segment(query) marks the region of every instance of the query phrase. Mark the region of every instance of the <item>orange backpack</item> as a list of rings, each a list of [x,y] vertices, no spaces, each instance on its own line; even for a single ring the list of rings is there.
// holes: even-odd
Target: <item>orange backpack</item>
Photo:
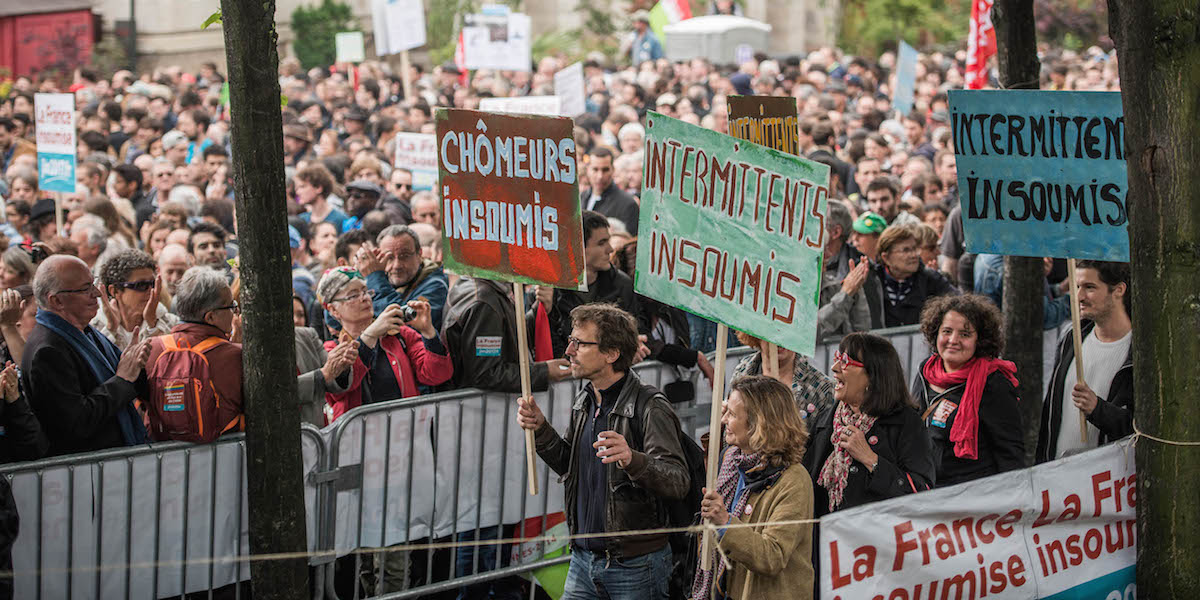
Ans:
[[[205,352],[228,341],[218,337],[210,337],[193,346],[184,341],[182,346],[173,333],[157,338],[163,348],[156,360],[147,370],[151,398],[147,408],[150,423],[149,432],[154,440],[174,440],[201,443],[211,442],[225,432],[242,429],[243,417],[233,406],[222,406],[222,400],[212,384],[210,368]]]

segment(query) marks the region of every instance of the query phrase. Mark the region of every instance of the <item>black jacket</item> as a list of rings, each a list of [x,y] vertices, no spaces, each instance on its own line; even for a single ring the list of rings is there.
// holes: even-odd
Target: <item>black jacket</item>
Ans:
[[[926,427],[915,407],[905,407],[885,416],[877,418],[872,428],[863,434],[879,458],[879,463],[873,473],[856,460],[852,463],[840,510],[933,488],[935,478],[935,466],[930,452],[931,446]],[[831,439],[837,403],[818,414],[811,425],[809,444],[803,460],[814,483],[814,516],[818,517],[829,513],[828,493],[824,487],[816,484],[822,469],[835,448]]]
[[[0,463],[35,460],[45,456],[49,448],[49,443],[25,396],[21,394],[14,402],[10,403],[0,399],[0,424],[3,428],[0,438]]]
[[[147,397],[144,371],[135,385],[115,375],[104,382],[97,381],[86,362],[71,346],[69,342],[39,323],[28,337],[22,361],[22,383],[30,405],[49,441],[49,456],[86,452],[124,446],[125,442],[116,415],[139,396]]]
[[[1114,375],[1107,398],[1099,398],[1095,409],[1086,419],[1100,430],[1099,445],[1133,434],[1134,389],[1131,348],[1122,365]],[[1038,464],[1055,459],[1061,424],[1064,394],[1068,394],[1067,372],[1075,357],[1072,333],[1068,329],[1060,343],[1049,388],[1043,406],[1035,460]],[[1095,327],[1095,322],[1084,320],[1081,324],[1081,339],[1086,337]],[[1070,388],[1074,387],[1074,382],[1070,382]]]
[[[633,315],[638,321],[638,329],[644,332],[644,325],[638,299],[634,292],[632,279],[619,269],[613,267],[597,273],[597,279],[587,293],[564,289],[555,289],[553,307],[547,314],[550,327],[554,357],[561,357],[565,355],[567,340],[572,330],[571,311],[580,305],[596,302],[612,303]],[[527,322],[534,317],[537,307],[535,297],[527,294],[528,300]]]
[[[679,421],[666,399],[654,387],[644,384],[630,371],[616,402],[608,416],[607,429],[625,436],[634,456],[625,469],[618,468],[615,462],[606,466],[607,486],[605,490],[605,531],[610,532],[662,528],[668,525],[665,499],[683,499],[689,488],[690,480],[679,435]],[[596,404],[590,383],[577,394],[572,408],[571,419],[564,439],[547,421],[535,432],[537,453],[565,484],[565,506],[569,531],[577,532],[577,507],[578,479],[573,469],[578,451],[594,452],[591,439],[579,439],[588,413]],[[668,543],[668,534],[655,534],[646,536],[604,538],[610,554],[617,558],[638,556],[661,549]],[[638,448],[632,428],[633,419],[641,419],[642,446]],[[644,406],[641,415],[636,414],[638,405]]]
[[[484,279],[463,278],[457,283],[448,296],[444,325],[445,341],[454,365],[452,384],[444,389],[472,387],[491,391],[521,393],[521,380],[517,339],[515,304],[511,296],[511,285]],[[545,391],[549,387],[548,366],[544,363],[530,362],[531,389],[536,392]],[[532,322],[527,321],[527,331],[532,328]]]
[[[616,218],[621,221],[632,236],[637,237],[639,214],[639,206],[632,196],[622,190],[614,184],[610,183],[609,187],[601,192],[600,198],[592,209],[606,217]],[[590,190],[581,197],[581,206],[586,208],[594,192]]]
[[[872,324],[882,321],[884,327],[895,327],[918,324],[920,320],[920,313],[928,298],[945,295],[956,295],[960,292],[939,272],[931,270],[920,264],[916,273],[912,275],[912,289],[898,305],[892,306],[886,299],[886,278],[885,265],[881,262],[872,264],[872,271],[879,282],[879,286],[869,285],[864,288],[868,293],[868,302],[872,315]]]
[[[1017,389],[1000,372],[993,372],[986,381],[979,407],[979,428],[977,440],[977,459],[971,460],[957,457],[954,453],[954,443],[950,441],[950,433],[958,413],[957,408],[947,417],[944,428],[932,424],[932,412],[925,420],[932,446],[932,458],[936,468],[936,484],[940,486],[952,485],[1012,470],[1026,467],[1023,422]],[[923,416],[932,402],[939,396],[930,389],[923,375],[919,370],[911,391]],[[965,384],[960,384],[949,389],[941,397],[960,406]]]

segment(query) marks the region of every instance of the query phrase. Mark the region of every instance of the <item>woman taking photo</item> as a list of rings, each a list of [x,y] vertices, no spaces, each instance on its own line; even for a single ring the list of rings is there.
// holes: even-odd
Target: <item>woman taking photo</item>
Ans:
[[[721,527],[715,540],[732,565],[727,569],[714,547],[711,557],[712,571],[697,570],[691,596],[692,600],[708,600],[716,589],[717,597],[738,600],[810,599],[814,581],[812,562],[812,524],[754,525],[811,519],[813,515],[813,485],[801,462],[807,437],[804,424],[796,410],[790,389],[767,376],[749,376],[733,380],[722,420],[726,445],[714,490],[707,490],[701,505],[701,515]]]
[[[834,394],[836,405],[810,421],[810,447],[804,460],[814,481],[815,512],[816,516],[931,488],[934,480],[934,470],[926,428],[905,386],[905,376],[897,353],[890,342],[882,336],[861,332],[847,335],[841,342],[832,367],[836,384]]]
[[[358,356],[352,367],[349,385],[344,393],[326,393],[329,422],[359,405],[420,395],[418,385],[435,386],[449,380],[453,373],[453,364],[432,323],[429,304],[423,301],[410,301],[407,306],[416,312],[412,319],[405,322],[402,306],[390,305],[376,318],[373,313],[371,300],[374,291],[366,288],[365,279],[359,272],[348,267],[337,267],[326,272],[318,285],[317,294],[324,307],[343,327],[341,341],[358,340]],[[339,346],[338,340],[325,341],[325,349],[332,352]]]
[[[1004,345],[1001,313],[987,298],[977,295],[939,297],[926,305],[921,316],[921,330],[929,346],[936,350],[923,364],[912,390],[932,440],[932,457],[936,467],[936,481],[939,486],[953,485],[1026,466],[1022,418],[1018,403],[1016,368],[1012,362],[999,359]]]

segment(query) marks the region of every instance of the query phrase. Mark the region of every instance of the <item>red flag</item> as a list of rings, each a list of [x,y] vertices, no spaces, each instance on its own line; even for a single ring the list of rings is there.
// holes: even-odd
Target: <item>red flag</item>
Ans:
[[[989,58],[997,53],[996,41],[990,13],[993,5],[993,0],[972,0],[972,4],[965,77],[967,89],[982,89],[988,81],[988,69],[987,65]]]
[[[541,302],[537,302],[536,307],[534,337],[534,361],[539,362],[551,360],[555,358],[553,348],[549,320],[544,306]]]
[[[465,52],[464,37],[460,30],[454,56],[454,62],[459,71],[459,84],[463,86],[467,86],[469,77],[465,59]]]

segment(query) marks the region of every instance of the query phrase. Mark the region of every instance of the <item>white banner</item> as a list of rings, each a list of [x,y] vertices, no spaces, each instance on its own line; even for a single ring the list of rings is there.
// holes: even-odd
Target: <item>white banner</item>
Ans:
[[[504,14],[504,11],[494,11],[490,13],[465,15],[465,24],[462,29],[465,65],[467,69],[491,69],[521,71],[531,71],[531,21],[529,15],[517,13]]]
[[[426,44],[426,36],[424,8],[422,0],[374,0],[372,4],[373,21],[376,53],[380,57],[419,47]]]
[[[407,169],[413,173],[413,191],[434,189],[438,177],[436,134],[406,133],[398,133],[395,137],[395,154],[394,167]]]
[[[558,96],[522,96],[518,97],[483,98],[480,101],[479,110],[483,111],[551,116],[572,116],[562,114],[562,99]]]
[[[38,159],[39,187],[42,191],[74,192],[76,184],[75,175],[77,143],[76,128],[75,96],[68,93],[61,94],[37,93],[35,97],[35,130]]]
[[[586,112],[586,97],[584,75],[582,63],[577,62],[558,71],[554,77],[554,89],[556,96],[561,97],[561,112],[562,116],[574,117]]]
[[[969,599],[986,597],[997,599],[1131,599],[1136,597],[1136,481],[1133,440],[1129,438],[1101,448],[1028,469],[1006,473],[971,482],[833,513],[821,519],[820,538],[821,596],[828,599],[879,599],[886,600],[938,598]]]

